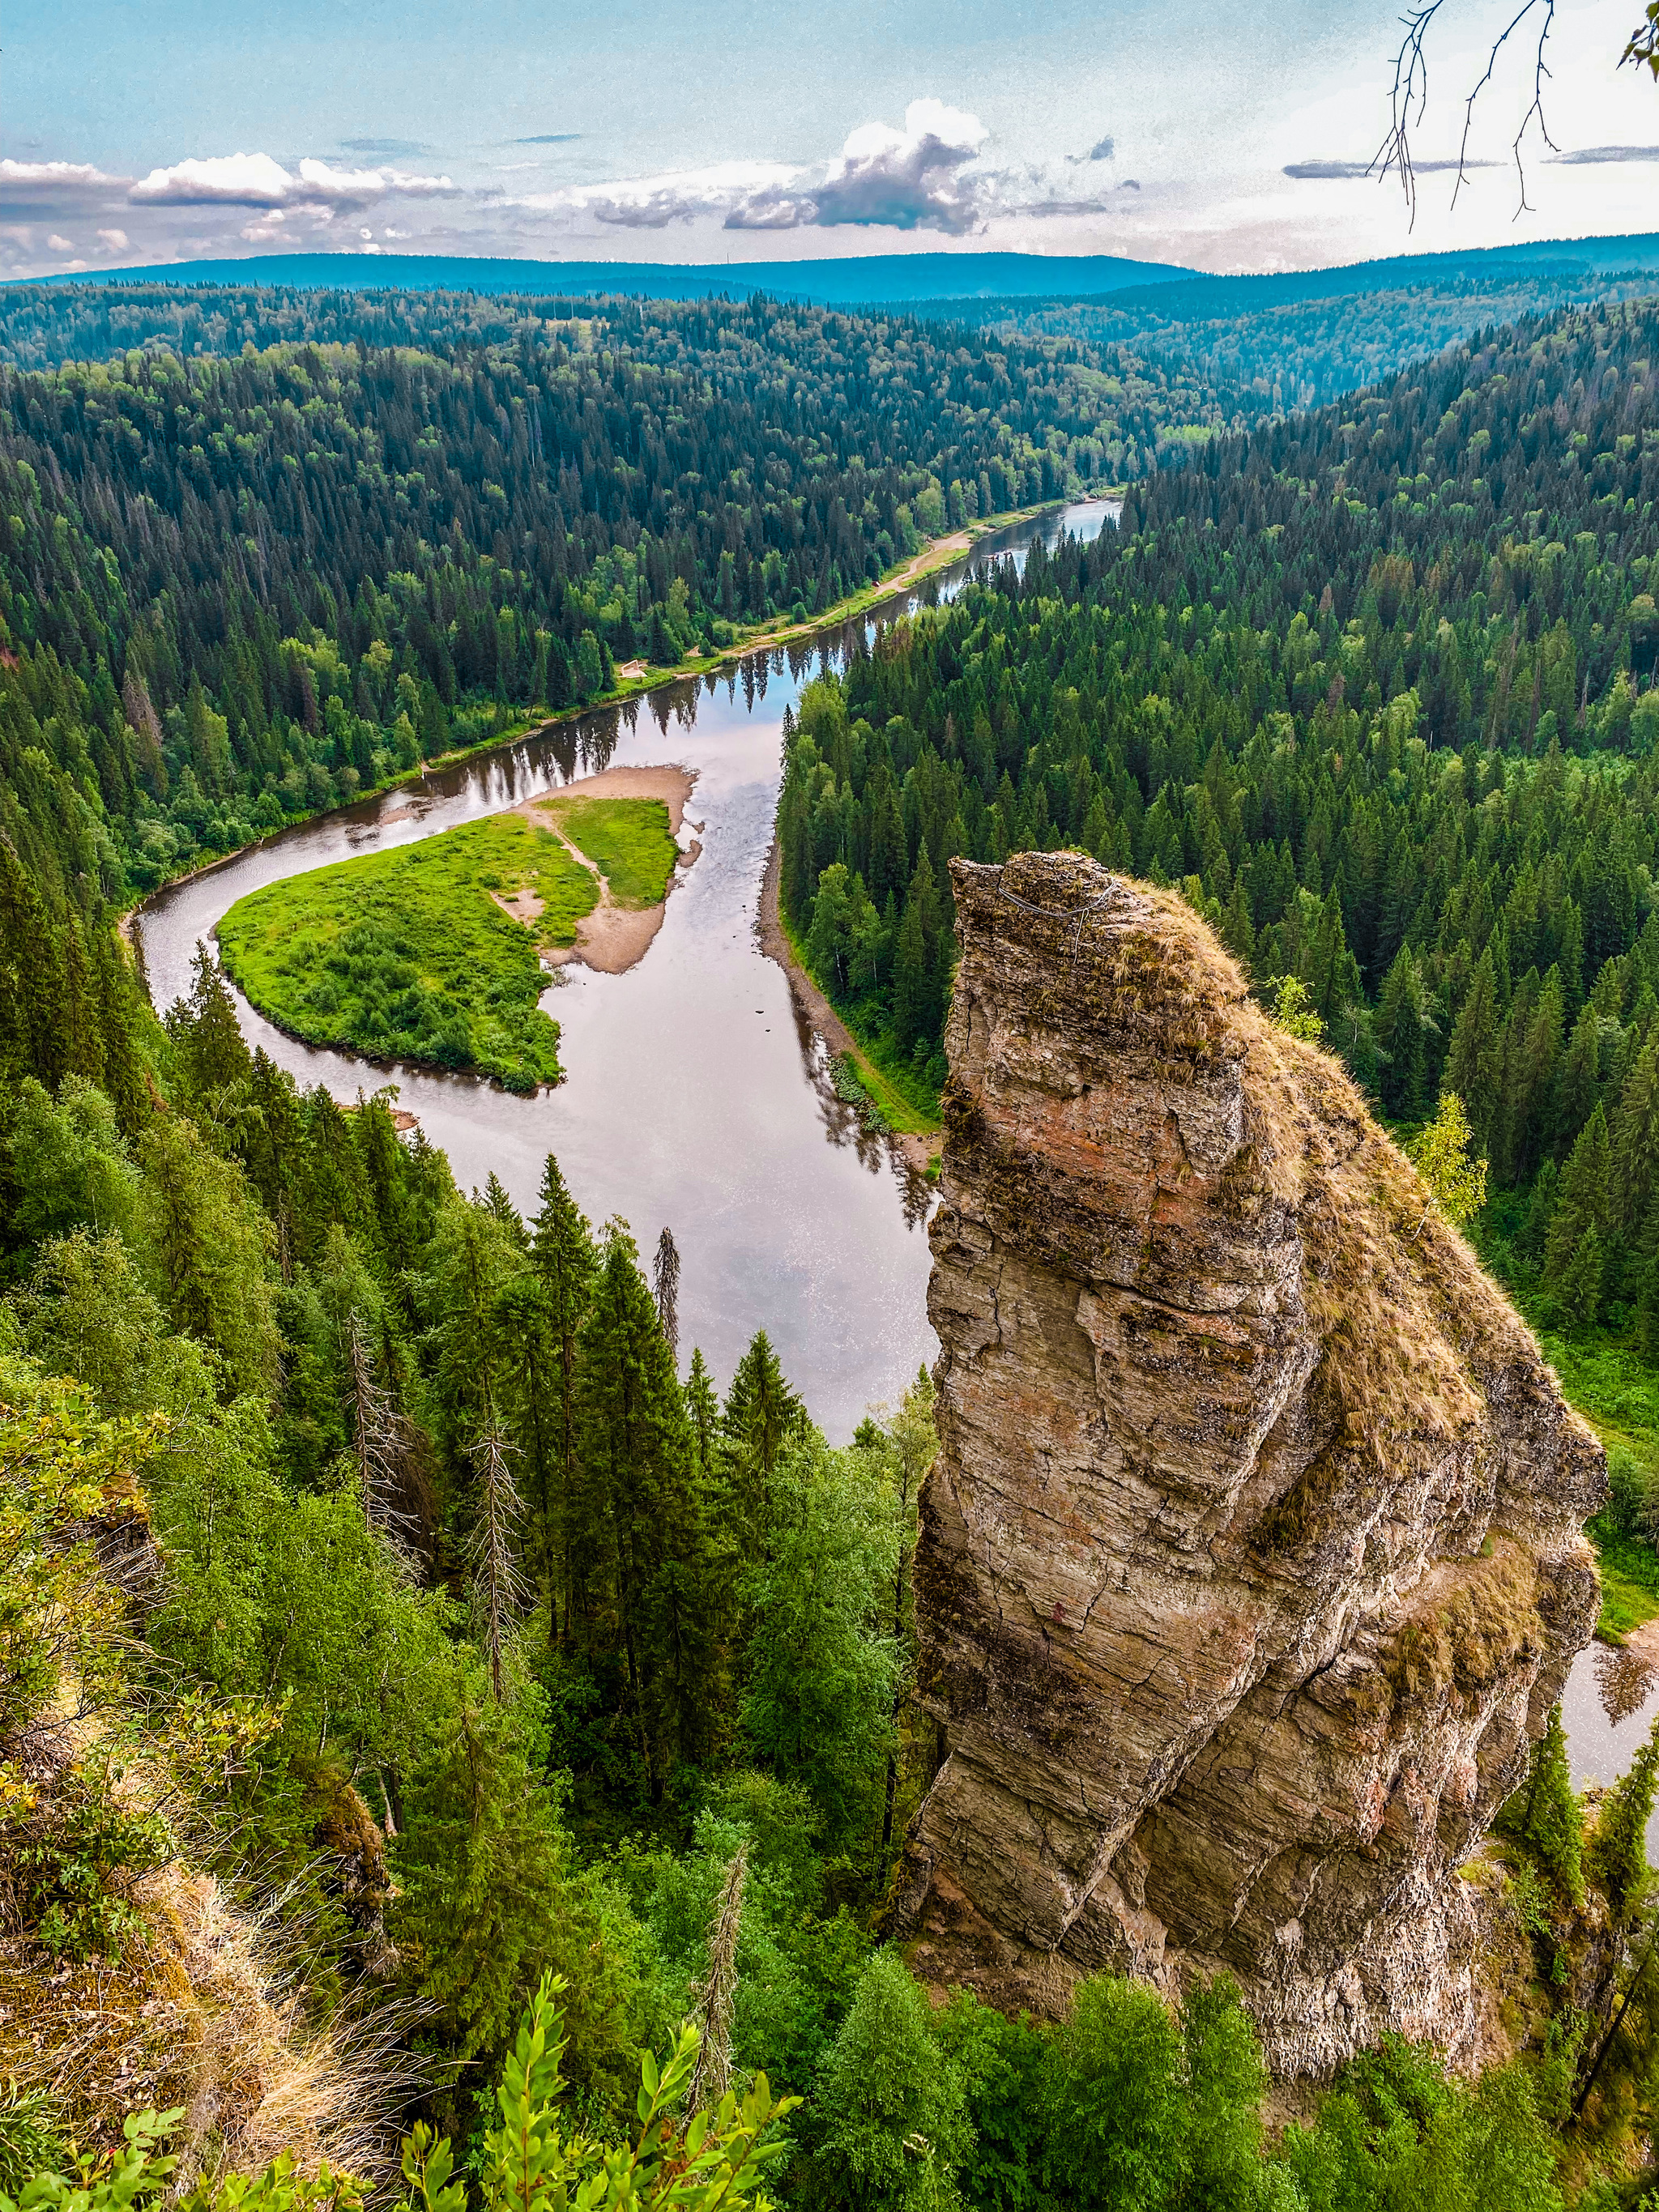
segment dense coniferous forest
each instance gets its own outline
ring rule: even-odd
[[[586,2174],[592,2203],[738,2203],[760,2179],[801,2208],[1173,2212],[1542,2212],[1634,2202],[1659,2095],[1659,1982],[1642,1840],[1659,1771],[1651,1746],[1584,1826],[1556,1724],[1502,1822],[1516,2057],[1471,2084],[1397,2041],[1350,2067],[1270,2137],[1254,2033],[1226,1982],[1170,2008],[1149,1989],[1102,1975],[1048,2028],[957,1996],[938,2010],[882,1936],[885,1885],[939,1749],[912,1698],[916,1491],[935,1446],[927,1379],[831,1449],[763,1334],[718,1379],[679,1332],[675,1246],[585,1220],[550,1155],[533,1211],[491,1180],[470,1195],[381,1094],[345,1108],[249,1051],[212,963],[158,1023],[108,909],[174,866],[317,805],[448,740],[470,697],[508,706],[654,626],[733,620],[781,580],[807,609],[986,482],[992,506],[1109,471],[1109,393],[1082,356],[762,306],[644,311],[627,345],[585,329],[426,351],[283,340],[273,352],[4,376],[0,1029],[0,2029],[34,2069],[0,2094],[0,2197],[106,2145],[122,2109],[166,2105],[182,2050],[210,2075],[225,2159],[252,2048],[137,1966],[211,1872],[295,1993],[283,2033],[332,2036],[309,2076],[316,2134],[390,2178],[376,2133],[421,2118],[403,2164],[411,2207],[540,2205]],[[1409,1121],[1456,1089],[1500,1188],[1482,1234],[1516,1278],[1659,1361],[1659,930],[1656,915],[1656,312],[1627,305],[1536,323],[1135,481],[1120,532],[989,574],[807,692],[789,732],[780,824],[784,908],[830,994],[915,1083],[936,1082],[951,963],[949,858],[1066,844],[1183,888],[1268,991],[1288,975],[1390,1115]],[[226,2192],[196,2108],[189,2202],[273,2212],[354,2203],[325,2179]],[[162,2186],[138,2128],[120,2168],[27,2200],[110,2212]],[[1596,1946],[1619,1960],[1617,2020],[1574,2013],[1561,1993]],[[1619,1475],[1613,1531],[1644,1557],[1656,1493],[1639,1466]],[[390,2020],[353,2075],[351,2037]]]
[[[1411,372],[1356,400],[1211,447],[1197,465],[1133,491],[1119,532],[986,581],[881,641],[874,653],[802,701],[781,810],[783,902],[819,978],[886,1048],[938,1080],[951,966],[950,857],[995,860],[1020,848],[1081,845],[1112,866],[1182,884],[1261,980],[1295,975],[1357,1073],[1396,1119],[1419,1119],[1445,1083],[1458,1089],[1502,1182],[1525,1181],[1570,1152],[1599,1103],[1613,1117],[1659,1004],[1659,927],[1650,895],[1659,796],[1658,431],[1654,427],[1655,311],[1629,306],[1536,325]],[[1626,1262],[1607,1251],[1601,1296],[1634,1297]],[[1626,1256],[1653,1242],[1634,1219],[1622,1223]],[[1646,1180],[1626,1188],[1625,1206],[1645,1208]]]
[[[538,708],[555,710],[601,694],[618,661],[672,665],[769,616],[817,614],[941,532],[1151,463],[1168,420],[1203,417],[1206,408],[1158,374],[1106,374],[1076,349],[771,305],[608,303],[602,320],[548,321],[530,304],[465,303],[441,352],[384,340],[429,337],[433,301],[294,295],[247,320],[262,339],[291,327],[306,336],[227,358],[149,351],[41,373],[0,373],[0,485],[7,542],[0,574],[0,820],[42,880],[84,879],[114,902]],[[213,333],[239,307],[188,294],[163,306]]]
[[[1654,253],[1624,269],[1579,260],[1565,246],[1557,259],[1529,255],[1509,264],[1500,254],[1443,255],[1362,269],[1278,278],[1225,278],[1175,283],[1101,298],[939,302],[937,313],[1017,334],[1126,349],[1225,393],[1234,408],[1249,417],[1317,405],[1378,380],[1451,344],[1475,343],[1482,332],[1562,307],[1652,294]]]

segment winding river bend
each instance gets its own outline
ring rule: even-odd
[[[306,1086],[324,1084],[343,1102],[391,1081],[466,1190],[495,1172],[522,1211],[533,1212],[544,1153],[554,1151],[578,1201],[595,1223],[623,1216],[647,1259],[665,1224],[681,1248],[681,1345],[700,1345],[722,1387],[757,1328],[768,1330],[790,1378],[832,1442],[846,1442],[871,1402],[893,1402],[937,1346],[925,1310],[930,1192],[885,1139],[868,1135],[831,1086],[827,1055],[797,1006],[787,975],[761,951],[757,919],[780,786],[782,714],[815,674],[842,664],[859,635],[915,603],[901,599],[873,618],[522,738],[280,836],[149,900],[136,918],[155,1001],[163,1007],[187,989],[194,951],[237,900],[253,890],[371,849],[412,842],[608,766],[681,763],[696,774],[682,842],[696,835],[702,852],[671,894],[662,929],[642,963],[620,977],[573,968],[549,1006],[561,1023],[565,1084],[528,1098],[477,1079],[401,1066],[387,1070],[287,1037],[237,996],[243,1032]],[[946,597],[989,555],[1024,556],[1034,539],[1097,536],[1115,504],[1092,501],[987,539],[937,581]]]

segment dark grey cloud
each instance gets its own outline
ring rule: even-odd
[[[1556,163],[1563,166],[1613,163],[1659,161],[1659,145],[1644,146],[1608,146],[1582,149],[1560,154],[1553,157]]]
[[[561,132],[520,137],[504,143],[517,146],[552,145],[576,143],[583,134],[573,132]]]

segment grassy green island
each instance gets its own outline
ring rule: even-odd
[[[459,826],[411,846],[365,855],[271,885],[236,902],[218,927],[223,964],[255,1007],[289,1032],[307,1042],[492,1076],[517,1091],[561,1080],[557,1024],[538,1004],[549,980],[540,956],[574,945],[579,924],[599,906],[647,909],[664,899],[678,854],[666,805],[652,799],[552,798],[529,812],[514,811]]]

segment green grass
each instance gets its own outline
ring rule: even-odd
[[[1617,1644],[1634,1628],[1659,1616],[1659,1555],[1649,1547],[1614,1537],[1598,1540],[1594,1522],[1589,1531],[1597,1552],[1602,1602],[1595,1633],[1604,1642]]]
[[[1585,1529],[1597,1554],[1603,1601],[1595,1633],[1604,1641],[1618,1644],[1632,1628],[1659,1616],[1659,1550],[1644,1536],[1648,1499],[1659,1494],[1659,1372],[1644,1364],[1620,1329],[1599,1326],[1565,1331],[1550,1324],[1555,1319],[1532,1267],[1515,1258],[1514,1242],[1522,1202],[1514,1192],[1499,1192],[1474,1226],[1481,1257],[1538,1333],[1541,1352],[1559,1378],[1564,1395],[1595,1430],[1607,1449],[1612,1499]]]
[[[879,1038],[870,1038],[863,1025],[848,1018],[845,1010],[837,1009],[854,1038],[857,1049],[854,1056],[858,1079],[869,1094],[890,1128],[897,1133],[936,1136],[941,1122],[939,1095],[923,1076]]]
[[[493,1076],[520,1091],[560,1080],[557,1025],[538,1005],[547,981],[538,951],[574,944],[578,923],[598,902],[599,884],[554,833],[513,811],[458,827],[410,847],[365,855],[272,885],[236,902],[217,931],[225,965],[254,1006],[286,1030],[309,1042]],[[568,801],[558,810],[568,836],[608,873],[607,856],[623,878],[613,892],[625,903],[644,903],[653,883],[660,898],[675,854],[665,809],[658,800]],[[543,902],[540,916],[529,927],[504,912],[489,894],[510,895],[528,888]]]
[[[830,999],[836,1012],[854,1040],[854,1050],[842,1055],[840,1063],[868,1097],[884,1127],[896,1133],[937,1137],[942,1121],[939,1093],[912,1060],[901,1055],[859,1010]],[[801,941],[780,907],[779,924],[796,963],[805,975],[812,975]]]
[[[667,808],[657,800],[556,798],[538,810],[557,820],[567,836],[605,874],[617,902],[633,908],[653,906],[662,902],[678,857],[678,846],[670,830]]]

